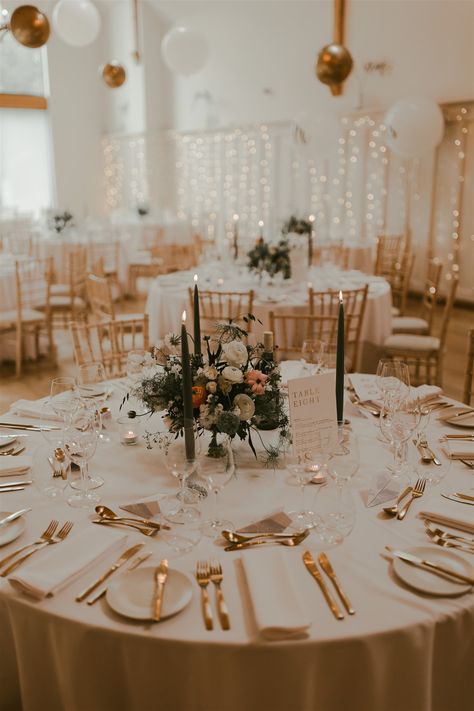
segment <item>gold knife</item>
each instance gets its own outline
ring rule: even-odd
[[[126,550],[108,570],[95,581],[74,598],[77,602],[81,602],[87,597],[101,584],[139,550],[143,547],[144,543],[139,543]]]
[[[322,568],[326,573],[330,579],[334,586],[349,615],[355,614],[355,611],[352,607],[350,602],[348,598],[344,592],[328,558],[324,552],[323,552],[318,556],[318,560]]]
[[[467,494],[464,494],[460,492],[456,492],[455,495],[460,498],[463,499],[469,500],[470,501],[474,501],[474,496],[471,496]]]
[[[310,552],[306,550],[303,554],[303,561],[306,567],[309,572],[317,582],[323,594],[328,605],[336,619],[340,620],[344,619],[344,616],[330,594],[325,584],[314,560]]]
[[[389,546],[385,546],[386,550],[390,552],[393,556],[401,559],[416,567],[439,575],[440,573],[444,576],[448,576],[455,580],[455,582],[463,582],[474,586],[474,578],[459,573],[448,567],[436,562],[420,558],[406,551],[395,550]]]
[[[155,584],[155,588],[153,600],[153,610],[152,619],[156,622],[160,621],[164,589],[168,574],[168,559],[163,559],[155,570],[154,574]]]

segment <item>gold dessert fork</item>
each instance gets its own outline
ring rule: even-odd
[[[417,481],[411,493],[411,497],[404,506],[397,516],[398,520],[403,520],[409,508],[414,500],[422,496],[425,490],[426,484],[426,480],[424,477],[420,477]]]
[[[207,588],[210,581],[209,567],[206,561],[198,561],[196,568],[196,578],[201,590],[201,597],[202,609],[206,630],[213,630],[213,618]]]
[[[219,561],[213,559],[210,563],[210,579],[216,588],[216,597],[219,620],[223,630],[230,630],[230,622],[228,610],[221,587],[221,584],[223,580],[223,576],[222,567]]]
[[[17,549],[10,554],[4,558],[0,560],[0,567],[2,567],[18,555],[29,548],[33,547],[42,543],[50,539],[55,532],[59,524],[59,522],[53,519],[49,524],[45,530],[36,541],[25,545]]]
[[[4,578],[12,572],[31,556],[40,550],[45,546],[62,542],[69,534],[74,524],[70,521],[67,521],[56,535],[51,537],[40,544],[36,545],[34,549],[13,562],[13,563],[0,574]]]

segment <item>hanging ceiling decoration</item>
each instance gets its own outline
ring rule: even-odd
[[[104,65],[101,72],[102,77],[106,85],[110,88],[117,88],[123,85],[126,80],[126,71],[124,67],[117,61],[114,60]]]
[[[188,76],[197,72],[205,65],[208,55],[208,47],[206,39],[201,33],[196,30],[185,27],[175,27],[170,30],[163,39],[161,45],[161,51],[163,59],[168,68],[174,73]]]
[[[348,49],[343,45],[344,35],[344,26],[345,0],[334,0],[334,29],[333,42],[323,47],[317,58],[316,71],[317,78],[323,83],[329,85],[331,92],[333,96],[338,96],[342,94],[343,83],[350,73],[353,66],[353,59]]]
[[[101,21],[100,13],[94,4],[89,0],[60,0],[54,8],[52,19],[54,28],[59,37],[66,43],[73,46],[80,47],[91,44],[97,37],[100,31]]]
[[[31,5],[23,5],[15,9],[12,14],[9,22],[0,27],[0,31],[10,31],[16,40],[25,47],[32,48],[38,48],[44,45],[48,40],[50,33],[50,25],[47,16],[36,7]]]

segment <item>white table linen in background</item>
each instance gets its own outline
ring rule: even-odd
[[[346,407],[359,438],[362,465],[353,481],[357,519],[353,533],[341,546],[327,553],[357,613],[340,621],[335,620],[301,559],[304,549],[311,548],[310,537],[296,549],[279,549],[310,625],[308,639],[280,642],[263,640],[255,624],[240,561],[258,550],[228,553],[208,538],[190,553],[178,557],[159,536],[151,539],[127,530],[128,544],[144,541],[155,562],[167,556],[170,566],[193,576],[197,559],[220,558],[224,574],[223,588],[230,613],[231,631],[221,631],[214,608],[215,630],[207,632],[202,621],[199,588],[194,584],[192,601],[180,614],[154,625],[125,620],[109,609],[104,599],[92,606],[76,603],[74,597],[118,557],[112,554],[53,597],[38,602],[15,591],[7,581],[0,578],[0,709],[44,711],[46,698],[49,711],[135,711],[141,708],[157,708],[161,711],[396,711],[445,711],[470,709],[474,695],[474,592],[455,598],[436,598],[413,591],[396,579],[383,555],[386,544],[399,548],[430,544],[416,511],[437,510],[450,517],[467,518],[471,509],[440,498],[440,491],[468,491],[473,485],[472,471],[458,462],[452,462],[449,479],[428,490],[423,499],[414,503],[403,523],[380,516],[381,506],[365,508],[366,494],[392,457],[387,447],[377,440],[378,420]],[[148,451],[144,445],[124,447],[115,442],[99,445],[90,470],[103,476],[106,484],[99,490],[104,503],[112,508],[156,494],[176,492],[176,480],[166,472],[159,450]],[[246,443],[236,444],[237,475],[220,494],[222,513],[238,527],[289,504],[299,503],[299,487],[289,486],[286,470],[268,471],[255,461]],[[43,498],[33,486],[2,498],[1,509],[13,511],[32,504],[23,536],[2,549],[2,556],[40,534],[51,519],[75,521],[75,532],[93,528],[99,542],[105,528],[89,523],[94,514]],[[41,433],[28,433],[27,451],[35,457],[34,473],[48,469]],[[439,454],[438,436],[452,429],[432,419],[427,428],[428,441]],[[115,416],[124,393],[117,391],[109,403]],[[145,424],[149,430],[160,425],[159,415]],[[309,487],[308,503],[323,490]],[[211,513],[211,496],[203,505],[203,515]],[[261,434],[271,442],[276,433],[266,432]],[[471,563],[472,556],[455,551]],[[214,605],[214,589],[209,590]]]
[[[257,320],[252,326],[252,340],[263,340],[263,332],[269,328],[269,311],[281,314],[296,312],[306,313],[308,307],[308,284],[295,284],[291,280],[281,281],[272,286],[259,285],[258,280],[246,270],[225,270],[224,264],[208,266],[157,277],[150,288],[146,308],[150,321],[150,342],[155,343],[171,331],[177,333],[181,323],[181,315],[184,309],[189,310],[188,288],[194,286],[193,273],[199,274],[199,288],[218,291],[246,291],[253,289],[255,293],[253,312]],[[315,291],[359,288],[369,283],[369,290],[364,319],[361,330],[361,343],[357,368],[360,372],[374,372],[381,354],[382,345],[391,332],[391,293],[389,284],[383,279],[354,271],[342,272],[333,268],[313,268],[307,275]],[[275,335],[275,345],[279,344],[278,331]],[[223,279],[223,285],[218,284],[218,279]]]

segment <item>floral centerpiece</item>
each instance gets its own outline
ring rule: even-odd
[[[262,345],[250,346],[242,342],[247,332],[232,323],[218,324],[218,337],[214,343],[206,336],[207,358],[203,361],[193,357],[192,366],[193,393],[192,398],[194,420],[198,434],[208,430],[211,434],[208,456],[221,456],[222,445],[219,441],[219,435],[247,441],[253,453],[257,456],[253,438],[258,436],[265,450],[267,463],[275,461],[289,437],[288,420],[280,394],[281,375],[277,364],[270,353],[264,351]],[[184,423],[181,362],[179,353],[180,337],[170,333],[154,351],[153,358],[161,367],[145,377],[131,390],[131,395],[139,399],[147,408],[147,414],[163,411],[163,418],[169,431],[179,437],[183,432]],[[259,430],[269,428],[268,423],[279,430],[278,446],[270,446],[262,441]],[[148,444],[161,442],[162,434],[147,434]],[[135,416],[132,410],[128,416]]]
[[[266,272],[272,276],[281,271],[285,279],[291,278],[291,270],[289,254],[289,246],[287,240],[281,239],[277,244],[272,244],[265,242],[261,236],[257,241],[254,248],[248,252],[248,265],[249,271]]]
[[[60,213],[55,213],[52,217],[52,228],[57,232],[55,233],[60,234],[64,229],[69,226],[73,226],[73,215],[67,211]]]
[[[302,219],[293,215],[282,225],[282,232],[285,236],[290,233],[303,234],[311,234],[313,228],[312,223],[308,220]]]

